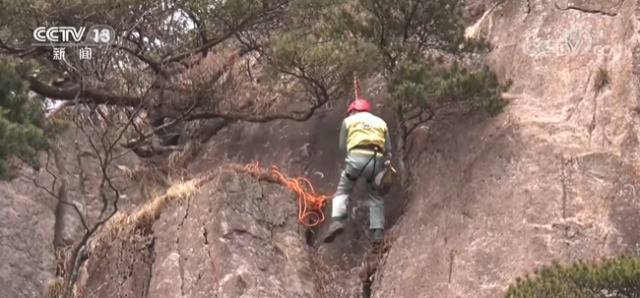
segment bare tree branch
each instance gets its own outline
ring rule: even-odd
[[[227,40],[231,37],[236,35],[238,32],[246,29],[265,21],[267,19],[274,13],[281,9],[288,4],[289,0],[284,0],[277,3],[271,7],[267,7],[257,15],[251,15],[234,25],[230,26],[228,30],[220,36],[204,43],[200,46],[166,58],[161,61],[166,64],[179,61],[201,51],[204,56],[208,50],[218,45]]]
[[[185,118],[186,121],[191,121],[201,119],[211,119],[218,118],[233,121],[241,121],[262,123],[280,119],[299,121],[305,121],[312,117],[317,109],[323,106],[327,101],[319,101],[311,106],[307,111],[295,113],[285,113],[262,115],[246,114],[227,112],[208,112],[196,113]]]
[[[116,44],[112,44],[112,48],[122,50],[129,53],[142,61],[148,65],[153,69],[155,73],[160,74],[167,76],[166,70],[163,69],[161,64],[153,59],[142,54],[140,50],[136,51],[125,46]]]
[[[435,116],[435,112],[429,107],[428,107],[421,111],[421,112],[417,117],[417,121],[413,121],[410,125],[408,120],[405,124],[406,128],[406,135],[409,136],[416,128],[425,123],[431,120]],[[416,120],[414,119],[416,118],[412,119],[410,120]]]
[[[91,102],[97,104],[107,104],[119,106],[130,106],[135,107],[140,103],[141,99],[136,97],[132,97],[123,95],[112,94],[102,90],[89,88],[82,88],[80,84],[75,84],[69,87],[61,88],[56,87],[43,83],[34,77],[30,77],[26,79],[29,81],[31,90],[39,94],[52,99],[66,100],[85,99],[80,101],[83,103]]]

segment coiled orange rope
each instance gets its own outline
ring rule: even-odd
[[[323,207],[327,199],[325,196],[316,193],[310,181],[303,177],[290,178],[281,172],[278,167],[272,165],[268,172],[261,169],[258,162],[254,162],[242,167],[243,171],[259,179],[268,180],[279,184],[291,190],[296,194],[298,209],[298,221],[303,225],[310,228],[317,226],[323,223],[325,218]]]

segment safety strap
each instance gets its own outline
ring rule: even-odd
[[[373,164],[373,168],[370,176],[368,180],[367,178],[367,182],[371,183],[374,179],[376,170],[377,155],[377,151],[376,149],[376,154],[374,154],[372,158],[374,162]]]
[[[373,168],[370,176],[367,180],[367,182],[372,182],[375,176],[376,162],[376,156],[377,158],[379,152],[377,148],[375,150],[374,148],[374,153],[364,166],[361,169],[357,176],[353,177],[347,173],[347,178],[353,181],[357,180],[362,174],[368,165],[372,160],[374,161],[373,166]]]

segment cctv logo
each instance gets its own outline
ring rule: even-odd
[[[45,45],[64,46],[83,45],[87,46],[102,45],[107,45],[114,41],[115,37],[115,32],[113,28],[107,25],[98,25],[100,24],[91,26],[87,31],[87,27],[58,26],[48,27],[37,27],[33,32],[33,37],[35,41],[34,45]]]
[[[81,27],[77,28],[68,26],[57,26],[55,27],[37,27],[33,32],[33,36],[36,41],[41,42],[50,42],[54,43],[65,42],[73,41],[78,43],[82,41],[82,37],[83,37],[87,27]]]

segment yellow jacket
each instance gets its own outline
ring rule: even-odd
[[[391,143],[387,125],[385,121],[378,117],[368,112],[359,112],[345,118],[343,121],[340,133],[340,149],[348,151],[359,145],[375,145],[381,148],[386,152],[391,151]]]

